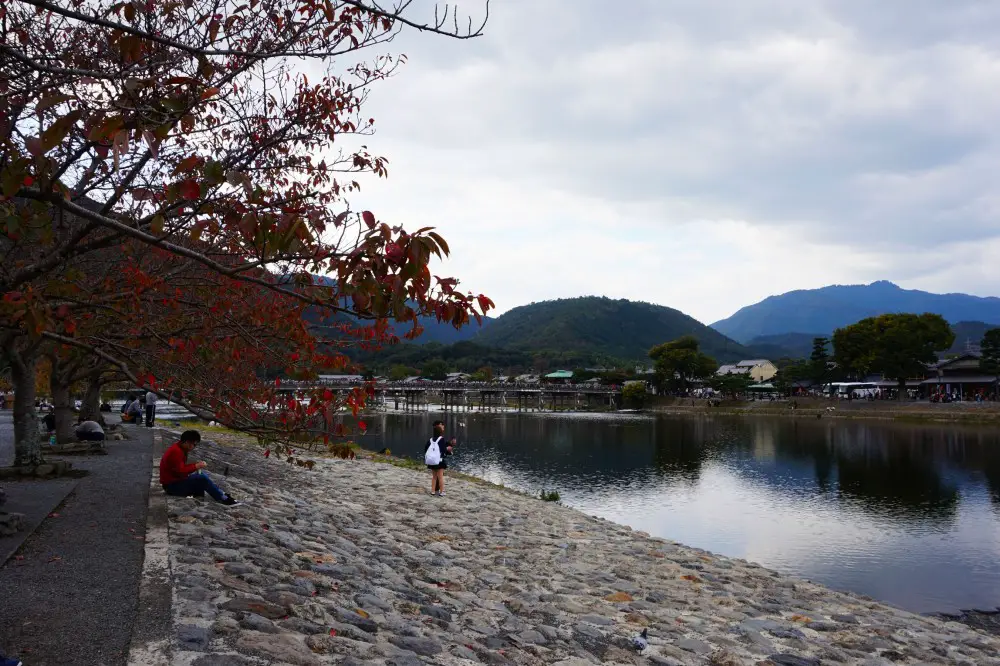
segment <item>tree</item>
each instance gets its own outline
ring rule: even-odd
[[[986,331],[981,341],[981,358],[980,363],[982,371],[988,374],[995,375],[1000,375],[1000,328],[995,328]]]
[[[828,381],[829,375],[829,367],[830,357],[828,351],[829,339],[825,337],[817,337],[813,339],[813,344],[809,362],[809,372],[808,376],[814,383],[822,385]]]
[[[700,352],[698,340],[692,336],[684,336],[673,341],[654,346],[648,353],[654,364],[655,379],[658,388],[686,389],[691,380],[711,377],[718,367],[717,362],[712,358]]]
[[[923,377],[926,372],[926,365],[937,360],[937,352],[947,349],[954,343],[954,333],[946,320],[939,315],[928,313],[919,315],[903,313],[899,314],[887,314],[865,319],[835,331],[833,338],[835,357],[838,364],[857,378],[876,372],[898,382],[898,399],[904,400],[906,396],[906,380],[915,377]]]
[[[648,391],[645,382],[637,381],[626,384],[622,390],[622,399],[624,404],[630,408],[637,409],[642,409],[646,404],[648,400]]]
[[[473,373],[472,378],[474,381],[485,382],[492,382],[494,378],[494,370],[489,366],[482,366]]]
[[[389,371],[388,376],[391,381],[400,381],[412,376],[419,374],[416,369],[404,365],[398,364],[392,366]]]
[[[735,397],[745,393],[751,383],[751,379],[748,374],[739,374],[733,373],[713,377],[711,383],[712,388],[724,395]]]
[[[421,371],[421,376],[426,379],[441,381],[446,379],[450,369],[449,365],[444,360],[436,359],[428,362],[424,365]]]
[[[7,39],[0,48],[0,272],[0,348],[15,385],[15,447],[18,464],[40,463],[31,384],[40,355],[52,345],[70,346],[95,356],[129,381],[147,390],[173,390],[188,407],[239,428],[291,431],[336,407],[325,392],[299,396],[259,380],[260,362],[294,377],[328,366],[343,365],[342,350],[353,344],[375,348],[389,340],[384,323],[390,319],[408,325],[408,335],[419,335],[418,314],[462,326],[492,307],[490,300],[459,291],[457,280],[431,276],[429,262],[448,253],[446,241],[429,228],[412,233],[379,221],[371,211],[352,212],[344,197],[358,188],[358,173],[386,176],[386,161],[346,137],[370,135],[375,122],[363,112],[368,89],[396,71],[400,59],[380,55],[369,62],[340,60],[388,41],[404,27],[467,39],[479,35],[483,26],[450,33],[442,20],[427,24],[405,15],[409,2],[390,10],[364,0],[322,3],[311,0],[258,0],[230,6],[211,0],[139,3],[14,0],[5,3],[0,18]],[[302,314],[306,306],[318,308],[326,320],[348,315],[369,326],[336,326],[330,336],[303,329]],[[111,270],[94,274],[93,256],[101,256]],[[191,281],[182,289],[172,271],[187,272]],[[356,410],[365,396],[352,395],[345,404]],[[122,279],[130,289],[113,289]]]
[[[772,382],[779,391],[786,395],[791,392],[793,388],[794,383],[813,378],[814,365],[811,363],[804,363],[800,362],[786,366],[778,371]]]

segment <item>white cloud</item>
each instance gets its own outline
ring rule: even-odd
[[[467,43],[412,35],[396,43],[410,58],[400,75],[373,91],[370,107],[380,131],[369,144],[391,160],[389,181],[369,183],[358,201],[391,221],[439,227],[455,251],[446,268],[471,288],[492,295],[502,309],[557,296],[604,294],[663,303],[710,322],[771,293],[832,283],[890,279],[911,287],[995,294],[1000,277],[986,249],[1000,244],[999,201],[992,184],[998,161],[1000,94],[1000,6],[974,2],[803,2],[784,0],[620,3],[494,0],[487,36]]]

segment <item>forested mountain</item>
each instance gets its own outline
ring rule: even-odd
[[[751,355],[746,348],[678,310],[648,303],[597,297],[581,297],[535,303],[515,308],[500,316],[474,338],[477,343],[495,347],[524,350],[571,353],[599,353],[613,358],[648,362],[648,351],[654,345],[691,334],[701,342],[701,350],[720,361],[731,361]]]
[[[712,328],[737,341],[749,343],[756,338],[785,334],[802,334],[809,331],[831,332],[838,328],[875,315],[895,312],[936,313],[953,323],[972,321],[1000,325],[1000,297],[978,297],[965,294],[937,294],[916,290],[903,289],[890,282],[880,281],[867,285],[834,285],[818,289],[794,291],[770,297],[758,303],[743,308],[730,317],[712,324]]]

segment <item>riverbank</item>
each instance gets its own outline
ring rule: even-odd
[[[710,406],[707,400],[683,398],[662,398],[654,401],[649,411],[653,413],[673,415],[688,415],[697,414],[747,416],[776,416],[792,418],[804,418],[863,419],[935,423],[1000,424],[1000,403],[959,402],[944,404],[925,402],[867,401],[840,401],[810,398],[798,398],[793,400],[775,401],[723,401],[717,406]]]
[[[216,472],[229,471],[220,482],[249,505],[229,511],[211,502],[167,498],[169,557],[174,603],[170,662],[196,665],[286,663],[311,666],[322,664],[550,664],[627,663],[816,666],[823,664],[1000,664],[1000,641],[957,623],[919,616],[804,581],[793,580],[744,561],[726,558],[646,535],[569,509],[481,482],[449,477],[445,497],[429,496],[427,473],[371,460],[319,460],[311,471],[244,449],[206,442],[198,450]],[[649,647],[639,656],[631,642],[645,628]]]

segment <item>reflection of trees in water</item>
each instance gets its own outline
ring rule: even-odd
[[[1000,434],[986,429],[939,425],[860,422],[828,419],[823,420],[712,417],[645,420],[600,420],[521,415],[482,416],[461,414],[444,417],[450,431],[467,447],[462,453],[469,462],[481,457],[529,478],[543,477],[568,484],[584,478],[588,484],[614,484],[641,483],[652,474],[662,483],[697,484],[707,461],[718,459],[752,469],[753,479],[787,493],[837,492],[841,499],[876,515],[898,519],[949,520],[954,516],[962,490],[986,486],[1000,511]],[[422,444],[436,415],[388,416],[384,446],[422,456]]]
[[[954,517],[960,498],[960,477],[949,473],[949,468],[957,465],[966,454],[967,445],[961,432],[946,428],[854,422],[809,422],[801,420],[762,420],[747,422],[747,428],[771,430],[778,458],[790,462],[811,462],[817,487],[825,493],[837,491],[842,499],[878,516],[896,519],[928,520],[949,520]],[[976,483],[966,475],[967,484]],[[788,476],[782,476],[782,482],[787,484]]]

